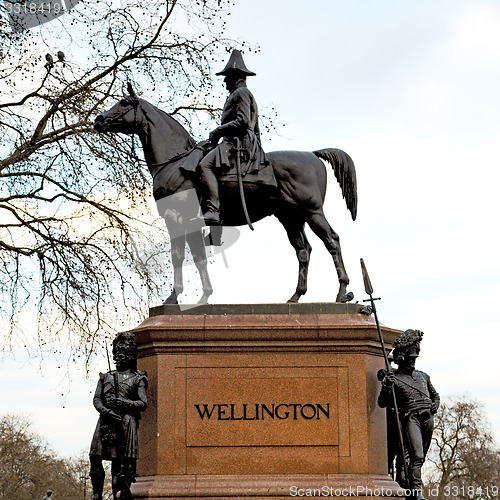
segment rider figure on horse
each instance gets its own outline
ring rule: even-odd
[[[225,75],[224,79],[229,95],[222,111],[221,125],[210,133],[209,140],[216,147],[206,155],[199,164],[200,179],[203,187],[203,216],[207,225],[216,225],[221,223],[220,214],[219,188],[217,174],[225,172],[232,168],[236,162],[236,154],[240,155],[241,168],[245,174],[258,172],[263,166],[268,165],[269,161],[261,146],[257,104],[252,94],[246,86],[246,77],[256,75],[246,68],[241,52],[234,49],[225,68],[215,75]],[[218,144],[221,137],[223,141]]]

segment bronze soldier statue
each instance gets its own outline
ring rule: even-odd
[[[92,500],[102,500],[103,488],[105,474],[102,464],[102,460],[110,460],[112,464],[112,486],[114,499],[131,500],[130,486],[136,477],[136,461],[138,457],[138,438],[137,433],[141,412],[145,410],[147,405],[146,391],[147,385],[147,372],[137,370],[137,348],[134,335],[130,333],[121,333],[113,340],[113,358],[117,369],[100,375],[93,401],[94,406],[100,414],[89,452],[91,469],[90,473],[93,489],[93,495]]]
[[[255,76],[254,72],[249,71],[245,66],[241,52],[234,49],[225,68],[216,74],[225,76],[224,80],[229,94],[224,106],[221,119],[221,125],[210,133],[209,140],[216,147],[204,157],[199,166],[200,172],[200,177],[203,187],[203,215],[207,225],[215,225],[220,224],[220,206],[217,173],[227,171],[235,164],[236,154],[240,154],[240,158],[245,167],[246,173],[253,173],[269,163],[260,143],[260,132],[258,120],[258,109],[255,99],[246,85],[246,76]],[[224,139],[219,145],[220,138]],[[239,141],[241,147],[237,147]]]
[[[434,415],[438,409],[440,401],[439,395],[431,383],[429,375],[415,369],[415,362],[420,352],[420,343],[424,333],[417,330],[405,330],[395,341],[393,347],[393,359],[399,368],[393,372],[386,373],[382,381],[382,386],[378,401],[380,407],[389,407],[391,403],[391,386],[394,386],[397,405],[400,412],[400,420],[402,425],[406,451],[409,462],[408,472],[409,478],[402,486],[412,489],[412,496],[417,499],[422,499],[421,469],[431,442],[432,435],[434,428]],[[403,459],[399,458],[397,467],[401,469]],[[388,436],[389,440],[395,441],[395,436]],[[398,470],[398,477],[401,478],[401,470]]]

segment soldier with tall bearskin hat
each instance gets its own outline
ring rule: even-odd
[[[409,459],[408,478],[402,478],[402,457],[399,457],[398,474],[400,485],[411,489],[413,498],[423,499],[422,493],[421,470],[430,445],[434,426],[434,416],[438,409],[440,401],[439,395],[432,384],[429,375],[415,369],[415,362],[420,352],[420,343],[424,333],[417,330],[406,330],[395,340],[392,353],[394,363],[398,364],[398,369],[393,372],[385,372],[382,381],[382,386],[378,401],[380,407],[390,407],[392,403],[391,392],[394,386],[397,404],[400,414],[407,459]],[[388,436],[389,441],[396,442],[395,436]]]

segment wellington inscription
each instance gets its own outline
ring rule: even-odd
[[[323,404],[301,404],[297,403],[281,404],[266,404],[262,403],[248,404],[194,404],[201,419],[205,419],[210,420],[212,417],[217,420],[264,420],[267,418],[284,420],[290,418],[296,420],[301,418],[308,420],[324,418],[330,419],[330,403]]]
[[[339,435],[338,377],[336,370],[316,369],[315,376],[308,376],[310,368],[294,368],[295,379],[288,376],[291,372],[289,367],[275,368],[257,369],[242,368],[234,370],[210,368],[195,372],[197,376],[187,379],[185,402],[186,442],[187,447],[284,446],[339,446]]]

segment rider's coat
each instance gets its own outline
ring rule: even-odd
[[[222,114],[221,125],[218,129],[224,140],[216,148],[214,167],[227,170],[234,166],[236,142],[236,138],[240,138],[240,147],[242,151],[240,159],[243,173],[254,173],[269,164],[267,157],[261,146],[257,104],[252,94],[243,79],[236,83],[235,88],[228,97],[225,103]]]

